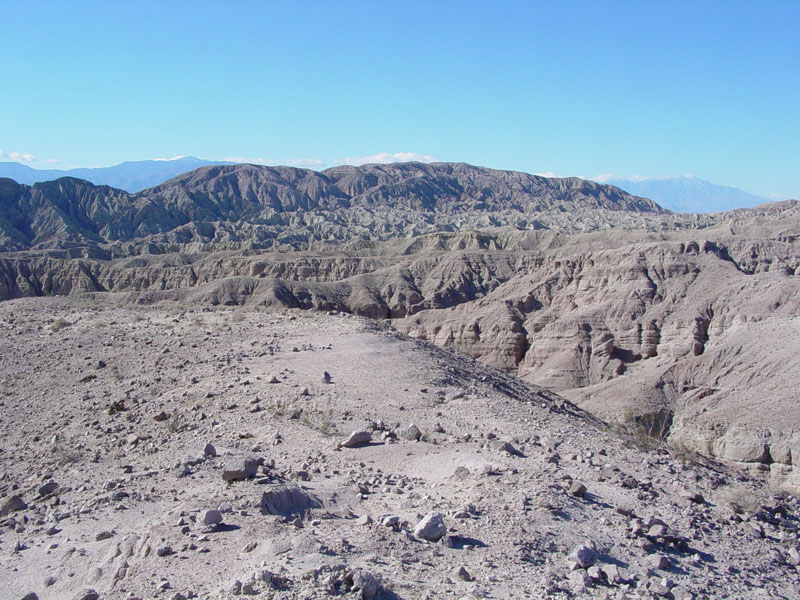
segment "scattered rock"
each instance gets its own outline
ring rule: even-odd
[[[441,514],[437,512],[429,512],[422,520],[418,522],[414,529],[414,533],[417,537],[428,541],[435,542],[439,540],[446,533],[447,529]]]
[[[586,495],[587,489],[581,482],[575,481],[570,485],[569,490],[569,494],[575,497],[582,498]]]
[[[582,544],[573,549],[573,551],[569,554],[568,558],[577,563],[579,567],[585,569],[593,565],[597,559],[597,553],[593,548],[586,544]]]
[[[204,448],[203,451],[203,455],[207,457],[211,457],[212,458],[217,456],[217,451],[215,447],[212,443],[207,443]]]
[[[358,569],[353,572],[352,578],[353,584],[353,589],[360,592],[361,598],[366,599],[374,598],[377,594],[379,589],[379,584],[374,575],[362,569]]]
[[[422,437],[422,433],[416,424],[412,423],[402,430],[401,435],[404,439],[411,441],[418,441]]]
[[[6,516],[10,513],[26,509],[27,505],[19,495],[12,495],[0,504],[0,517]]]
[[[222,474],[222,479],[229,482],[238,480],[254,478],[257,474],[258,468],[262,461],[254,458],[240,458],[233,460],[224,467]]]
[[[340,443],[340,447],[350,448],[355,447],[369,443],[372,439],[370,432],[363,430],[358,431],[353,431],[346,440]]]
[[[38,496],[42,497],[46,496],[54,492],[59,486],[58,482],[51,480],[39,487],[38,492]]]
[[[198,514],[197,519],[198,525],[203,527],[208,526],[214,526],[223,522],[222,514],[219,510],[213,509],[203,510]]]

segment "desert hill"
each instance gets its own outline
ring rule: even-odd
[[[796,340],[800,225],[800,203],[789,201],[710,215],[676,215],[618,189],[575,179],[552,179],[461,164],[408,164],[337,167],[320,173],[302,169],[240,165],[204,167],[134,195],[71,178],[25,187],[4,179],[0,188],[5,251],[0,257],[0,298],[86,294],[116,304],[139,305],[174,302],[205,306],[236,305],[340,311],[389,321],[402,332],[452,349],[560,393],[606,420],[649,429],[676,447],[750,465],[778,487],[800,490],[795,464],[800,417],[795,406]]]
[[[0,566],[4,598],[42,600],[299,598],[431,599],[492,598],[796,598],[800,507],[795,497],[772,493],[764,483],[717,463],[640,446],[638,440],[618,434],[558,396],[491,367],[397,333],[386,323],[339,313],[235,307],[204,308],[171,302],[160,306],[113,308],[105,295],[16,299],[0,304],[1,441]]]
[[[138,240],[211,243],[247,241],[254,248],[267,248],[280,244],[302,250],[316,243],[358,239],[371,240],[482,226],[509,225],[525,228],[560,223],[576,227],[598,220],[591,212],[662,214],[663,210],[651,201],[626,194],[617,188],[578,179],[549,179],[528,174],[447,163],[431,164],[411,163],[354,167],[336,167],[320,173],[304,169],[247,165],[212,166],[200,168],[134,195],[69,177],[28,186],[4,179],[0,185],[0,249],[12,251]]]

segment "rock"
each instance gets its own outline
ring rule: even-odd
[[[369,515],[362,515],[355,520],[358,525],[365,526],[373,523],[373,518]]]
[[[381,524],[385,527],[397,527],[400,521],[400,517],[396,515],[390,515],[382,518]]]
[[[325,371],[323,374],[322,378],[322,382],[325,384],[330,384],[332,380],[332,378],[329,372]]]
[[[612,564],[603,564],[601,568],[609,584],[616,584],[624,582],[617,566]]]
[[[256,541],[252,540],[249,542],[243,547],[242,552],[245,553],[249,553],[256,549],[257,545],[258,545]]]
[[[102,541],[110,538],[115,536],[116,532],[113,530],[103,530],[105,531],[98,532],[95,537],[95,541]]]
[[[10,513],[26,509],[27,505],[19,495],[12,495],[4,501],[0,507],[0,517],[6,516]]]
[[[266,514],[281,515],[287,517],[303,513],[309,509],[322,507],[322,502],[316,497],[309,492],[299,487],[292,485],[283,485],[274,487],[263,493],[260,504],[262,512]]]
[[[212,458],[217,456],[217,451],[214,445],[210,443],[207,443],[204,448],[203,451],[203,455],[207,457],[211,457]]]
[[[647,537],[653,538],[657,538],[662,537],[667,534],[667,527],[662,524],[658,523],[651,526],[646,533]]]
[[[169,419],[169,415],[166,412],[162,411],[161,412],[154,416],[153,419],[157,422],[161,422],[165,421]]]
[[[472,581],[472,577],[464,566],[459,566],[455,571],[454,576],[456,579],[469,582]]]
[[[202,510],[197,517],[197,524],[200,526],[212,526],[217,525],[223,522],[222,514],[219,510],[213,509],[208,510]]]
[[[587,569],[587,574],[592,580],[597,581],[601,581],[604,577],[604,572],[601,568],[596,565],[593,565]]]
[[[658,596],[665,597],[671,596],[670,588],[657,581],[653,581],[648,584],[648,588],[650,592]]]
[[[699,504],[705,503],[705,499],[700,493],[692,491],[684,491],[680,496],[687,499],[691,502]]]
[[[73,600],[98,600],[100,596],[95,590],[90,588],[87,588],[80,591],[74,596],[73,595]]]
[[[51,480],[39,487],[38,492],[38,496],[42,497],[46,496],[54,492],[60,485],[56,482]]]
[[[587,489],[583,483],[576,481],[570,485],[569,490],[569,494],[575,497],[583,498],[585,496]]]
[[[647,562],[649,567],[656,570],[668,570],[671,566],[671,562],[669,558],[662,555],[655,554],[648,556]]]
[[[422,433],[416,424],[412,423],[402,430],[401,435],[404,439],[411,441],[418,441],[422,437]]]
[[[353,431],[346,440],[340,443],[340,447],[350,448],[369,443],[372,439],[370,432],[363,430],[358,431]]]
[[[580,567],[585,569],[593,565],[597,559],[597,554],[595,550],[588,545],[582,544],[573,549],[573,550],[568,557],[571,560],[576,562]]]
[[[108,365],[102,360],[98,360],[95,366],[95,367],[97,370],[105,368]]]
[[[258,459],[250,458],[240,458],[233,460],[224,467],[222,474],[222,479],[229,482],[239,480],[252,478],[256,476],[260,462]]]
[[[353,572],[352,578],[354,590],[360,591],[361,598],[366,599],[373,598],[377,595],[379,588],[378,580],[369,572],[362,569],[358,569]]]
[[[166,545],[157,548],[156,552],[159,557],[165,557],[170,555],[173,554],[173,550],[170,546]]]
[[[434,542],[438,541],[447,531],[442,515],[435,511],[427,514],[414,528],[414,534],[419,538]]]
[[[269,376],[268,383],[273,384],[275,384],[280,383],[280,379],[275,375]]]
[[[520,456],[521,453],[508,441],[497,440],[492,443],[492,447],[495,451],[505,453],[511,456]]]
[[[23,596],[21,600],[39,600],[39,599],[38,595],[34,592],[30,592]]]

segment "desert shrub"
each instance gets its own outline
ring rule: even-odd
[[[56,332],[73,324],[62,317],[58,317],[51,325],[51,331]]]

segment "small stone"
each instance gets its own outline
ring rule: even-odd
[[[593,565],[597,559],[597,555],[595,550],[586,544],[582,544],[573,549],[573,551],[569,554],[568,558],[578,563],[580,567],[585,569]]]
[[[416,424],[412,423],[402,430],[401,435],[405,439],[411,441],[418,441],[422,436],[422,432]]]
[[[621,575],[617,566],[612,564],[603,564],[601,568],[608,582],[612,584],[622,583],[623,580]]]
[[[170,555],[173,554],[173,549],[169,546],[160,546],[162,547],[158,547],[156,552],[159,557],[165,557]]]
[[[370,432],[363,430],[359,431],[353,431],[347,439],[340,443],[341,447],[349,448],[356,447],[365,444],[369,443],[372,439]]]
[[[154,416],[153,419],[158,422],[162,422],[168,420],[169,416],[166,412],[162,411],[161,412]]]
[[[493,442],[492,447],[495,451],[505,453],[511,456],[519,456],[520,453],[510,442],[497,440],[499,441]]]
[[[446,533],[447,529],[441,514],[435,511],[429,513],[415,526],[414,531],[415,536],[428,541],[436,542]]]
[[[254,540],[249,541],[244,547],[242,551],[244,553],[249,553],[256,549],[258,543]]]
[[[12,495],[0,505],[0,517],[6,516],[9,513],[26,509],[27,505],[22,498],[18,495]]]
[[[204,448],[203,452],[204,456],[208,457],[212,457],[212,458],[217,456],[217,451],[214,445],[210,443],[207,443]]]
[[[57,482],[51,480],[39,487],[38,492],[39,496],[42,497],[46,496],[54,492],[59,486]]]
[[[29,592],[29,593],[22,597],[22,600],[39,600],[39,599],[38,595],[34,592]]]
[[[369,515],[363,515],[357,518],[356,521],[357,525],[365,526],[373,523],[373,518]]]
[[[687,499],[691,502],[699,504],[705,503],[705,499],[700,493],[691,491],[686,491],[682,493],[682,497]]]
[[[390,515],[382,518],[381,524],[385,527],[395,527],[399,524],[400,518],[396,515]]]
[[[648,557],[648,564],[652,569],[659,570],[668,570],[671,566],[671,562],[669,558],[662,555],[655,554]]]
[[[464,581],[468,581],[466,582],[472,581],[472,577],[464,566],[460,566],[454,573],[455,578]]]
[[[322,378],[322,382],[325,384],[330,384],[332,380],[332,378],[329,372],[325,371],[323,374]]]
[[[379,584],[374,575],[362,569],[358,569],[352,574],[353,588],[360,591],[360,595],[362,599],[374,598],[377,594],[379,589]]]
[[[279,378],[275,375],[273,375],[268,379],[268,383],[272,384],[276,384],[281,382],[280,381]]]
[[[583,498],[587,492],[587,488],[581,483],[576,481],[572,483],[569,489],[569,494],[575,497]]]
[[[99,600],[99,594],[93,589],[89,588],[85,588],[77,593],[73,598],[73,600]]]
[[[629,517],[632,516],[634,511],[633,507],[626,505],[619,505],[615,507],[615,512],[623,516]]]
[[[223,469],[222,475],[222,479],[229,482],[244,479],[250,479],[257,475],[259,464],[258,460],[250,458],[235,459]]]
[[[601,568],[596,565],[593,565],[587,569],[587,574],[591,579],[595,581],[599,581],[603,579],[604,573]]]
[[[662,597],[666,597],[671,595],[669,588],[663,585],[659,582],[651,582],[648,586],[649,590],[654,594]]]
[[[667,532],[667,527],[662,524],[655,524],[649,528],[646,535],[651,538],[656,538],[663,537]]]
[[[95,367],[97,370],[105,368],[108,365],[102,360],[98,360],[95,366]]]
[[[217,525],[223,521],[222,513],[218,510],[214,509],[204,510],[199,513],[197,517],[197,522],[199,526],[212,526]]]
[[[95,539],[97,541],[102,541],[110,538],[117,534],[114,530],[105,530],[96,534]]]

